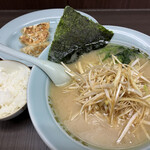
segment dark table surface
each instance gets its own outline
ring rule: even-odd
[[[3,122],[0,122],[0,150],[45,150],[49,149],[39,136],[33,126],[27,109],[21,114],[21,115],[11,120]],[[127,27],[144,33],[150,36],[150,9],[142,10],[100,10],[98,9],[94,10],[90,10],[84,9],[80,11],[82,11],[89,14],[95,18],[100,24],[107,25],[113,25]],[[0,28],[7,23],[17,17],[27,13],[35,11],[36,10],[0,10]]]

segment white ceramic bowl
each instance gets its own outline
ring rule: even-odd
[[[26,104],[22,106],[24,107],[22,107],[16,111],[9,115],[5,117],[1,118],[0,117],[0,121],[6,121],[14,118],[21,114],[23,111],[24,113],[24,111],[27,107],[27,103],[24,103]]]
[[[9,103],[5,107],[4,105],[5,111],[5,113],[7,110],[7,112],[4,117],[4,113],[2,116],[2,113],[0,115],[1,115],[0,117],[0,121],[4,121],[9,120],[16,117],[17,116],[23,112],[27,107],[27,97],[21,97],[20,97],[19,101],[14,101],[17,100],[15,99],[11,103],[10,101],[13,99],[10,99]],[[24,69],[21,71],[25,71],[25,76],[27,72],[28,74],[29,72],[27,79],[26,83],[27,81],[28,83],[28,79],[30,72],[30,68],[29,68],[25,65],[16,61],[5,60],[1,60],[0,63],[0,67],[4,68],[4,73],[8,75],[12,76],[13,73],[19,70],[21,69],[19,68]],[[13,83],[19,84],[18,83],[17,79],[13,80],[12,81],[14,82],[10,82],[8,83],[13,85],[6,85],[8,86],[7,88],[5,84],[6,82],[2,83],[4,84],[1,92],[2,93],[5,95],[4,92],[5,94],[6,90],[9,95],[9,91],[12,92],[11,90],[14,90],[14,86],[17,86]],[[23,96],[23,93],[24,95],[26,91],[23,91],[23,88],[25,87],[19,87],[22,89],[18,89],[21,91],[15,91],[15,93],[18,93],[17,95],[13,95],[13,96],[17,96],[18,99],[18,96],[19,92],[22,92],[22,96]],[[9,99],[5,99],[3,100],[7,102],[5,103],[8,103],[8,100]],[[4,97],[5,97],[9,98],[6,96],[2,97],[1,98],[2,101]],[[17,107],[13,110],[12,108],[16,107],[15,106]],[[8,89],[3,89],[5,87]],[[20,78],[19,81],[22,77],[21,75],[21,78],[19,77]],[[8,82],[10,80],[9,78]],[[26,87],[27,89],[27,84]],[[7,107],[8,109],[5,108]],[[0,111],[2,112],[3,112],[4,111]],[[1,109],[3,109],[2,107]],[[12,107],[13,106],[15,107]]]

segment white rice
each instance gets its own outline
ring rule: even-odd
[[[11,114],[15,112],[22,107],[23,107],[26,102],[27,97],[26,94],[27,84],[30,72],[30,69],[28,68],[22,67],[20,66],[18,70],[13,71],[9,73],[7,72],[6,68],[0,67],[0,118],[2,118]]]

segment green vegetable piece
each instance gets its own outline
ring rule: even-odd
[[[147,85],[145,83],[144,87],[144,91],[147,93],[145,94],[149,94],[149,89]]]
[[[48,59],[55,62],[59,63],[62,61],[65,63],[71,63],[77,60],[78,57],[84,53],[85,53],[104,47],[112,37],[113,36],[113,32],[108,30],[101,25],[90,20],[86,17],[77,12],[72,8],[68,6],[64,8],[64,12],[62,16],[55,32],[54,39],[51,45],[49,52]]]
[[[131,62],[132,58],[135,58],[136,56],[141,57],[142,55],[141,56],[141,51],[139,49],[132,47],[134,48],[130,48],[123,46],[122,46],[115,44],[108,44],[106,47],[100,50],[99,54],[103,54],[102,53],[104,54],[104,58],[101,60],[104,61],[109,58],[111,58],[112,55],[118,56],[117,57],[120,61],[121,62],[124,64],[129,64]]]

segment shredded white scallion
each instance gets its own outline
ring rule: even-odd
[[[76,102],[80,104],[81,108],[78,114],[73,116],[72,119],[76,118],[76,116],[85,114],[84,115],[86,122],[88,119],[88,115],[92,115],[97,116],[97,114],[101,114],[103,116],[108,120],[110,124],[117,124],[118,125],[124,123],[125,124],[127,120],[129,120],[127,124],[124,128],[116,142],[120,143],[124,137],[128,132],[132,132],[131,127],[138,127],[142,121],[143,124],[150,125],[150,121],[147,119],[150,114],[150,102],[149,104],[150,96],[150,91],[148,94],[144,87],[150,87],[150,82],[147,78],[143,76],[143,72],[140,71],[147,65],[147,62],[142,65],[141,66],[140,61],[138,58],[129,65],[121,63],[116,56],[112,55],[112,61],[105,63],[100,60],[99,64],[94,65],[90,63],[83,67],[80,61],[76,66],[77,71],[73,71],[66,66],[66,65],[62,63],[65,68],[67,73],[73,78],[73,83],[66,87],[65,92],[72,90],[77,90],[79,95],[76,99]],[[146,128],[142,127],[145,133],[149,138]]]

